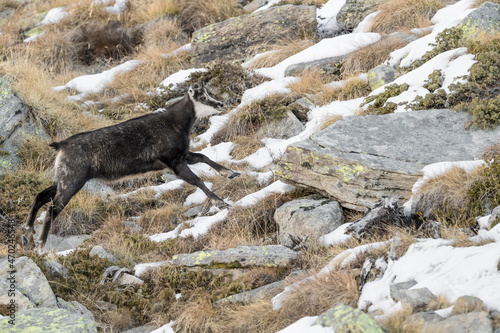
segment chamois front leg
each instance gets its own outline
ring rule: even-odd
[[[210,166],[220,173],[223,176],[230,179],[240,176],[240,173],[234,171],[226,168],[223,166],[213,161],[206,156],[202,154],[198,153],[188,152],[187,157],[186,155],[186,160],[188,164],[204,163]]]
[[[221,208],[226,208],[227,204],[215,194],[207,188],[202,180],[195,174],[191,170],[188,166],[186,161],[182,161],[176,165],[172,166],[172,170],[173,170],[176,176],[190,184],[197,186],[199,188],[207,195],[211,202]]]
[[[34,222],[37,214],[40,208],[45,204],[54,199],[57,191],[57,186],[54,182],[54,184],[44,190],[36,195],[27,220],[26,224],[22,228],[23,233],[21,237],[22,245],[27,248],[30,248],[29,244],[34,230]]]

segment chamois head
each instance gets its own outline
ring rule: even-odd
[[[214,114],[217,114],[221,112],[219,109],[223,108],[223,103],[211,97],[208,93],[204,85],[195,84],[189,88],[188,93],[189,97],[194,104],[195,113],[197,118],[200,118]]]

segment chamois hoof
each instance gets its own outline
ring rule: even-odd
[[[236,172],[233,171],[232,174],[227,178],[232,179],[238,177],[241,175],[240,173]]]

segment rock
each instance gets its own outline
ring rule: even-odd
[[[112,311],[117,309],[117,306],[114,304],[104,301],[99,300],[95,302],[98,308],[104,311]]]
[[[83,305],[79,302],[75,301],[68,302],[63,299],[59,297],[57,297],[57,301],[60,308],[71,311],[72,313],[83,316],[83,317],[87,318],[92,321],[95,321],[94,315]]]
[[[325,129],[314,134],[308,139],[289,146],[284,157],[278,163],[274,173],[285,181],[295,185],[312,188],[323,194],[334,198],[347,208],[365,211],[364,202],[376,202],[383,196],[395,196],[402,198],[410,196],[413,185],[422,174],[421,170],[425,165],[445,161],[454,161],[473,160],[479,158],[485,148],[494,144],[500,135],[500,128],[488,131],[476,130],[466,130],[463,125],[472,118],[466,113],[446,110],[426,110],[382,115],[344,117]]]
[[[482,300],[476,297],[472,296],[462,296],[457,299],[457,300],[454,305],[452,310],[452,314],[459,314],[473,312],[479,312],[486,311],[486,309]]]
[[[408,43],[410,43],[418,39],[420,37],[412,33],[402,32],[393,32],[395,33],[391,33],[388,37],[389,38],[397,40]]]
[[[269,298],[273,297],[279,293],[284,289],[285,285],[284,281],[278,281],[273,283],[248,291],[226,297],[216,302],[216,304],[224,304],[228,303],[233,304],[250,303],[256,300],[265,298]]]
[[[369,205],[369,211],[360,219],[352,223],[345,231],[346,233],[351,234],[358,239],[375,234],[377,232],[384,232],[388,225],[400,227],[406,226],[401,215],[401,208],[398,203],[399,199],[398,197],[383,197],[381,200],[374,204]]]
[[[248,13],[254,12],[256,10],[264,6],[268,3],[268,0],[254,0],[244,6],[243,9]]]
[[[130,217],[126,219],[128,220],[123,221],[123,225],[131,232],[133,233],[142,234],[144,230],[143,229],[138,223],[137,221],[141,218],[137,217]]]
[[[328,76],[333,77],[338,77],[341,73],[341,66],[342,62],[346,59],[348,55],[342,55],[342,56],[326,58],[321,59],[292,65],[286,68],[285,72],[285,76],[300,76],[304,71],[311,70],[317,70],[321,73]]]
[[[414,309],[418,309],[423,307],[436,298],[436,296],[432,294],[428,288],[418,288],[416,289],[400,289],[396,294],[391,292],[391,296],[395,301],[399,301],[410,304]]]
[[[256,138],[264,138],[287,139],[296,135],[297,135],[303,131],[305,127],[299,120],[291,111],[286,111],[286,116],[282,119],[277,120],[264,123],[259,129],[256,134]]]
[[[0,78],[0,175],[4,173],[8,170],[15,170],[20,163],[20,159],[17,154],[19,150],[23,145],[26,140],[32,137],[44,138],[48,139],[48,135],[35,118],[34,112],[29,110],[23,103],[12,91],[5,79]]]
[[[192,218],[197,217],[202,215],[204,206],[202,205],[198,205],[200,206],[195,206],[189,209],[185,212],[184,211],[183,215],[189,218]]]
[[[345,33],[352,32],[365,17],[370,14],[376,11],[379,5],[385,1],[381,0],[347,0],[337,15],[337,22],[340,29]]]
[[[144,281],[130,274],[124,273],[125,274],[121,274],[119,278],[116,281],[118,286],[139,286],[145,283],[144,282]]]
[[[294,39],[298,36],[312,37],[315,33],[316,15],[316,10],[314,6],[301,6],[285,5],[270,8],[266,10],[232,18],[228,20],[210,25],[194,32],[192,42],[192,59],[195,64],[202,64],[217,59],[242,61],[251,56],[264,51],[269,44],[288,39]]]
[[[459,26],[463,32],[465,37],[469,39],[500,32],[500,5],[492,2],[485,2],[467,16],[460,22]]]
[[[493,226],[495,221],[498,221],[496,220],[500,219],[500,206],[498,206],[494,208],[488,220],[488,225]]]
[[[368,80],[370,87],[372,91],[382,86],[395,80],[397,72],[393,67],[386,65],[382,64],[368,71],[367,76],[368,74]]]
[[[406,319],[406,322],[414,324],[426,325],[427,324],[439,321],[441,321],[443,318],[436,313],[434,312],[419,312],[421,313],[416,313],[410,316]]]
[[[314,239],[331,232],[340,226],[343,222],[343,212],[339,203],[330,199],[324,198],[317,196],[313,196],[287,202],[275,211],[274,218],[279,226],[279,240],[280,244],[290,247],[292,243],[288,234],[289,232],[298,237],[302,237],[309,235]]]
[[[9,263],[5,258],[0,261],[0,280],[10,285],[10,280],[8,280],[13,274],[15,278],[16,293],[19,292],[29,299],[33,303],[37,306],[49,308],[57,308],[58,306],[55,296],[46,278],[38,266],[33,261],[27,257],[20,257],[15,259],[14,265],[16,272],[13,273]],[[8,293],[6,289],[4,293]]]
[[[306,97],[303,97],[292,103],[288,106],[291,108],[291,112],[303,123],[307,122],[307,114],[310,109],[315,106],[315,103],[310,99]]]
[[[11,303],[11,299],[15,299],[15,306],[14,310],[16,311],[23,310],[28,308],[35,307],[35,304],[30,301],[26,296],[21,293],[16,291],[13,298],[11,293],[15,288],[15,284],[11,283],[11,280],[6,280],[2,277],[0,280],[0,304],[8,307]]]
[[[102,259],[106,259],[112,263],[115,263],[117,260],[117,258],[111,254],[108,253],[102,246],[98,245],[97,245],[93,247],[89,254],[89,257],[93,258],[91,257],[97,256]]]
[[[417,284],[417,282],[413,280],[409,281],[393,284],[390,287],[390,294],[391,298],[396,299],[394,300],[403,298],[401,291],[407,290]]]
[[[155,326],[149,325],[144,325],[146,326],[142,326],[131,329],[123,332],[124,333],[149,333],[155,330]]]
[[[109,196],[115,193],[115,191],[109,186],[100,180],[98,179],[92,179],[88,181],[87,181],[82,189],[93,195],[97,195],[104,199],[105,199]]]
[[[64,309],[38,308],[33,308],[20,311],[15,314],[15,326],[14,326],[8,322],[9,317],[0,318],[0,332],[52,332],[56,333],[60,332],[69,333],[97,333],[97,330],[95,322],[82,315],[78,315],[68,310]]]
[[[465,333],[489,333],[493,332],[492,321],[488,317],[488,312],[471,312],[473,313],[462,314],[451,316],[441,321],[432,323],[425,326],[424,331],[442,332]]]
[[[67,278],[69,270],[66,268],[56,260],[54,259],[49,259],[44,262],[45,267],[46,267],[48,272],[52,277],[59,276],[66,278]]]
[[[338,333],[359,332],[382,333],[382,330],[371,317],[360,310],[342,304],[340,304],[321,314],[314,323],[316,325],[320,325],[324,327],[332,327],[334,332]]]
[[[271,267],[288,267],[296,258],[296,253],[286,247],[278,245],[271,245],[267,246],[242,246],[221,251],[217,250],[209,251],[201,251],[190,254],[181,254],[173,256],[173,264],[176,266],[202,266],[234,268],[260,266]]]

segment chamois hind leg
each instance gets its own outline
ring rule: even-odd
[[[190,184],[194,185],[201,189],[208,197],[213,203],[217,203],[223,207],[227,206],[222,199],[221,199],[206,187],[203,181],[195,174],[189,168],[185,160],[172,167],[172,169],[176,175],[176,176]]]
[[[57,192],[49,208],[48,213],[45,219],[40,233],[36,242],[36,248],[41,249],[45,246],[51,226],[52,221],[56,219],[56,218],[68,203],[73,196],[82,188],[86,181],[85,178],[79,181],[75,181],[74,178],[71,182],[68,180],[64,180],[64,183],[58,180],[58,187]]]
[[[34,222],[37,214],[40,208],[45,204],[54,199],[57,191],[57,184],[55,183],[49,187],[42,191],[36,195],[27,220],[26,224],[22,228],[23,233],[22,238],[22,242],[23,246],[27,246],[30,240],[33,230]]]
[[[216,170],[222,175],[227,178],[231,179],[240,176],[240,173],[236,172],[225,167],[213,161],[206,156],[202,154],[198,153],[188,152],[186,159],[187,163],[189,164],[204,163],[210,166]]]

